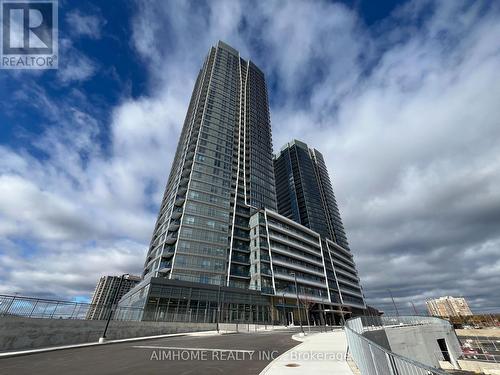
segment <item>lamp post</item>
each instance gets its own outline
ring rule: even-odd
[[[326,323],[326,316],[324,302],[324,298],[322,290],[321,293],[321,314],[323,318],[324,331],[325,333],[327,332]]]
[[[303,328],[301,319],[300,306],[298,292],[297,279],[295,271],[290,274],[294,276],[295,287],[296,293],[296,300],[298,312],[299,317],[299,321],[302,335],[305,335]]]
[[[216,328],[218,334],[219,332],[219,325],[220,307],[220,298],[221,286],[220,281],[218,287],[217,302],[217,306],[216,323]]]
[[[107,330],[111,319],[114,313],[115,303],[116,303],[116,299],[120,290],[124,277],[127,274],[121,274],[120,279],[117,290],[114,294],[112,301],[110,313],[108,316],[104,331],[101,338],[99,338],[99,343],[101,343],[105,342]]]
[[[282,293],[283,299],[283,310],[284,322],[284,326],[288,326],[287,322],[287,318],[286,314],[287,314],[286,310],[285,297],[285,292]]]
[[[345,318],[344,314],[343,303],[340,304],[341,316],[341,320],[342,326],[345,326]]]

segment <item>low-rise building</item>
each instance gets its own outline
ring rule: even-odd
[[[272,305],[276,309],[277,319],[289,323],[304,318],[296,307],[297,294],[301,308],[309,314],[307,318],[320,325],[325,319],[327,324],[339,324],[344,317],[367,308],[351,252],[308,228],[269,209],[262,209],[250,217],[250,288],[272,296],[274,301]]]

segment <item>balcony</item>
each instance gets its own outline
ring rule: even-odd
[[[345,257],[352,258],[352,253],[339,245],[338,244],[331,241],[327,241],[327,244],[331,251],[333,251],[337,250]]]
[[[174,244],[177,240],[177,233],[172,233],[166,237],[165,242],[166,244],[170,245]]]
[[[345,264],[341,262],[346,262],[347,265],[352,268],[353,266],[354,268],[354,262],[350,259],[346,257],[339,253],[335,252],[330,252],[332,253],[331,256],[333,261],[338,263],[339,264],[343,265]],[[335,257],[340,258],[340,260],[335,258]]]
[[[173,246],[168,246],[163,250],[162,257],[167,259],[172,257],[175,251],[175,247]]]
[[[324,277],[324,272],[319,271],[308,268],[304,265],[291,262],[274,257],[273,260],[273,264],[279,265],[288,268],[292,268],[303,272],[310,273],[317,276]]]
[[[260,259],[261,261],[265,261],[269,262],[270,260],[269,254],[265,253],[261,251],[260,254]]]
[[[178,230],[180,225],[180,220],[174,220],[172,221],[171,221],[169,226],[168,229],[169,232],[174,232]]]
[[[176,199],[174,205],[177,206],[182,206],[185,200],[185,195],[178,195]]]
[[[320,302],[325,302],[329,299],[326,291],[324,291],[324,295],[322,298],[321,294],[305,293],[299,286],[299,299],[304,300]],[[276,296],[294,299],[297,297],[297,294],[294,287],[290,285],[290,287],[283,289],[277,289],[275,294]]]
[[[250,263],[248,257],[246,257],[240,254],[232,254],[231,258],[231,262],[236,262],[246,264]]]
[[[179,219],[182,215],[182,208],[175,208],[172,212],[171,218],[172,217],[174,219]]]
[[[231,269],[230,272],[230,276],[241,277],[246,278],[250,278],[249,273],[250,272],[246,270],[236,269]]]
[[[296,238],[297,240],[305,242],[305,243],[315,247],[319,247],[319,242],[311,240],[306,234],[304,234],[298,230],[297,230],[286,228],[275,222],[273,222],[269,220],[268,225],[270,228],[280,232],[288,236],[290,236]]]
[[[339,283],[342,284],[350,286],[355,288],[359,288],[359,284],[345,279],[341,277],[337,277]]]
[[[261,293],[265,294],[269,294],[274,295],[274,289],[271,287],[266,287],[262,286],[260,290],[261,292]]]
[[[317,250],[315,250],[311,248],[297,243],[292,240],[291,240],[285,236],[280,235],[275,232],[270,232],[269,234],[269,238],[273,240],[284,244],[292,248],[298,249],[302,251],[307,252],[316,256],[321,257],[323,257],[322,256],[319,249],[319,244]]]
[[[320,267],[323,267],[323,263],[319,260],[317,260],[317,258],[314,259],[310,257],[306,257],[305,255],[301,255],[297,254],[294,252],[279,248],[274,246],[272,249],[273,253],[275,252],[279,254],[298,259],[309,263],[314,264]]]
[[[260,273],[263,275],[272,276],[272,273],[270,269],[268,268],[261,268]]]
[[[339,268],[336,268],[335,271],[338,274],[345,276],[349,278],[353,278],[359,281],[359,277],[358,279],[357,274],[348,272]]]
[[[364,298],[361,292],[355,292],[351,290],[345,290],[341,287],[340,286],[340,291],[342,295],[347,294],[355,296],[360,298]]]
[[[297,276],[297,282],[304,284],[324,288],[326,287],[326,283],[323,281],[308,279],[301,277]],[[278,271],[274,271],[274,277],[293,282],[295,280],[294,276],[289,274]]]

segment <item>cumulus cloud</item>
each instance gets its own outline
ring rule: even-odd
[[[86,107],[44,97],[42,88],[31,88],[38,93],[32,104],[51,108],[47,115],[57,123],[57,129],[50,126],[35,146],[48,157],[36,159],[29,150],[0,147],[0,189],[0,235],[9,250],[0,256],[4,289],[32,291],[14,272],[27,264],[18,237],[39,240],[43,244],[31,257],[53,271],[36,275],[54,287],[61,296],[90,293],[99,274],[140,270],[195,78],[210,45],[222,38],[265,70],[270,92],[272,125],[275,150],[292,138],[300,138],[324,153],[368,301],[390,312],[392,308],[387,288],[392,290],[402,311],[413,301],[421,311],[425,298],[446,294],[467,296],[478,312],[499,306],[500,193],[497,188],[500,182],[500,112],[496,99],[500,96],[500,54],[498,6],[489,2],[410,2],[396,9],[391,16],[368,28],[356,11],[335,2],[256,2],[216,1],[205,3],[151,1],[137,2],[132,27],[131,43],[149,76],[148,92],[138,98],[123,98],[110,115],[108,148],[96,142],[104,126]],[[83,282],[84,271],[74,265],[83,263],[87,254],[91,259],[93,283]],[[80,258],[62,260],[78,247]],[[118,264],[121,248],[127,261]],[[55,266],[69,271],[57,273]]]
[[[0,242],[5,251],[0,254],[0,266],[3,270],[2,277],[5,281],[0,284],[0,293],[5,294],[19,293],[23,295],[33,295],[45,297],[73,298],[78,297],[88,297],[90,292],[94,289],[97,281],[104,274],[121,274],[125,270],[129,272],[138,272],[143,261],[143,244],[128,240],[115,240],[109,243],[101,243],[97,246],[91,244],[83,245],[75,241],[60,243],[56,249],[51,241],[37,244],[38,250],[45,256],[32,256],[18,253],[16,244],[5,241]]]
[[[60,51],[60,59],[61,63],[57,71],[57,75],[60,83],[64,85],[85,81],[92,77],[96,72],[98,68],[98,64],[74,47],[72,41],[68,39],[63,39],[59,41]]]
[[[87,37],[93,39],[99,39],[101,36],[101,32],[106,22],[100,15],[95,15],[83,14],[80,10],[75,10],[68,13],[66,17],[66,22],[68,26],[70,33],[75,36],[82,36]]]

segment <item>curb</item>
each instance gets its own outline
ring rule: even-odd
[[[276,363],[277,362],[281,360],[281,358],[285,356],[290,352],[294,350],[295,350],[302,345],[304,345],[304,342],[300,343],[286,351],[269,363],[259,374],[260,375],[265,375]],[[292,338],[296,341],[300,341],[293,338],[294,335],[292,335]]]

